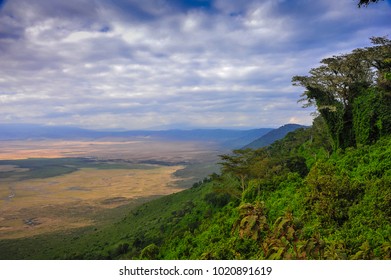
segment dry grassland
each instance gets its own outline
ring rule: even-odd
[[[3,180],[0,185],[0,239],[30,236],[55,230],[79,227],[94,224],[93,216],[108,208],[112,208],[127,203],[135,198],[169,194],[180,190],[175,184],[176,179],[172,174],[183,166],[160,166],[152,169],[128,169],[100,170],[88,168],[84,168],[72,173],[60,176],[41,179],[20,180],[16,177]],[[3,167],[5,169],[13,168],[13,166]]]
[[[0,160],[9,160],[35,158],[91,157],[102,160],[129,160],[133,162],[168,162],[175,166],[156,166],[152,169],[111,169],[107,170],[84,168],[69,174],[43,179],[34,179],[24,180],[18,175],[27,170],[10,164],[0,166],[0,173],[12,171],[14,175],[7,177],[0,178],[0,239],[24,237],[53,231],[80,227],[88,225],[96,224],[107,209],[131,203],[137,198],[145,198],[169,194],[180,190],[176,184],[177,178],[172,174],[183,167],[180,163],[203,162],[215,160],[218,153],[213,146],[209,146],[205,143],[184,142],[155,141],[148,139],[108,139],[77,141],[43,139],[45,140],[34,140],[0,141]]]

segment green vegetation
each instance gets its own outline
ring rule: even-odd
[[[82,168],[109,169],[147,169],[156,168],[152,165],[131,163],[124,161],[116,161],[98,160],[90,158],[30,158],[32,159],[14,160],[0,160],[0,165],[12,165],[22,169],[23,170],[15,170],[3,172],[0,172],[0,178],[4,178],[16,175],[22,179],[35,179],[40,178],[40,179],[58,176],[74,172]]]
[[[390,89],[391,85],[390,77],[391,67],[391,40],[384,37],[375,37],[371,39],[374,46],[355,50],[351,53],[323,59],[321,66],[310,70],[310,76],[293,76],[293,84],[305,87],[306,91],[302,95],[302,100],[307,102],[305,106],[315,105],[326,124],[334,145],[334,149],[352,147],[358,144],[366,144],[377,140],[382,135],[387,133],[391,127],[391,113],[389,109],[391,105]]]
[[[375,47],[357,50],[350,54],[323,60],[324,65],[311,71],[311,77],[295,77],[294,81],[305,87],[304,99],[316,106],[320,114],[310,128],[302,128],[290,133],[283,139],[275,142],[270,146],[258,149],[235,150],[230,155],[221,155],[221,175],[214,174],[184,191],[154,200],[134,208],[111,225],[99,228],[86,228],[64,234],[54,234],[25,239],[0,241],[1,258],[118,259],[333,259],[391,259],[391,84],[390,75],[391,42],[384,38],[374,38]]]

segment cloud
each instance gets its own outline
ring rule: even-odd
[[[85,1],[14,0],[6,2],[0,12],[0,122],[30,122],[73,125],[91,128],[116,128],[131,129],[169,127],[180,124],[185,127],[274,127],[296,120],[304,124],[311,124],[310,109],[303,109],[296,103],[302,90],[291,86],[291,76],[307,74],[322,58],[368,45],[370,36],[385,36],[390,26],[389,14],[391,7],[384,2],[365,9],[358,9],[354,3],[335,1],[256,1],[153,0],[149,1],[124,0],[114,1],[103,0]]]

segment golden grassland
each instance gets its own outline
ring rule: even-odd
[[[205,143],[182,141],[171,142],[137,138],[135,139],[63,140],[54,140],[50,139],[30,140],[0,141],[0,160],[12,160],[34,158],[40,158],[89,157],[103,161],[120,160],[135,162],[164,162],[171,166],[154,165],[154,168],[136,169],[106,169],[82,168],[69,174],[41,179],[23,179],[22,173],[29,170],[13,164],[0,165],[0,175],[10,172],[11,176],[0,176],[0,239],[26,237],[58,230],[66,230],[91,225],[95,225],[101,221],[103,216],[111,209],[128,205],[145,199],[169,194],[182,190],[177,183],[178,177],[173,176],[175,172],[185,167],[181,163],[214,161],[218,153],[213,146],[209,146]]]
[[[91,225],[95,222],[92,217],[104,209],[116,207],[137,198],[144,197],[170,194],[182,190],[175,185],[177,178],[173,177],[174,172],[184,167],[182,166],[157,166],[151,169],[125,169],[101,170],[90,168],[84,168],[69,174],[42,179],[35,179],[21,180],[16,176],[1,181],[0,188],[0,239],[24,237],[59,230]]]

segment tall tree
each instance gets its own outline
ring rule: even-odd
[[[324,119],[334,142],[334,148],[345,148],[356,144],[353,121],[353,104],[357,97],[361,95],[363,91],[374,86],[389,85],[388,74],[391,70],[389,61],[391,57],[391,40],[384,37],[375,37],[370,39],[374,46],[354,50],[350,53],[321,60],[322,66],[309,70],[310,76],[295,76],[292,80],[293,84],[305,87],[306,91],[301,95],[302,99],[300,101],[306,102],[303,107],[315,106]]]
[[[231,155],[226,154],[219,157],[224,161],[219,163],[222,167],[222,171],[233,174],[235,176],[240,180],[240,184],[242,191],[245,191],[246,181],[249,175],[249,171],[251,164],[251,160],[254,154],[254,151],[250,149],[246,149],[242,150],[241,149],[233,150]]]

